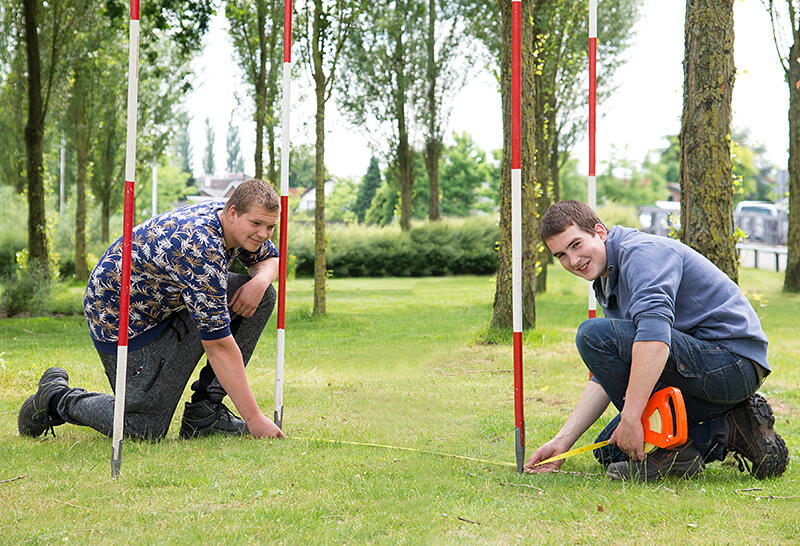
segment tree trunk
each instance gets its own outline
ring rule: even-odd
[[[425,158],[430,190],[428,213],[429,220],[436,221],[440,219],[439,178],[439,161],[441,154],[442,144],[439,132],[437,116],[436,89],[435,39],[436,0],[428,0],[428,23],[426,41],[426,77],[428,85],[427,96],[428,118],[428,133],[425,148]]]
[[[410,222],[412,210],[413,165],[406,122],[406,88],[405,65],[403,59],[404,51],[402,30],[398,29],[395,41],[394,59],[395,73],[397,84],[395,99],[395,114],[398,126],[398,140],[396,151],[397,180],[400,187],[401,197],[401,209],[400,226],[402,231],[410,231]]]
[[[25,128],[25,138],[27,162],[28,218],[28,249],[29,263],[39,262],[45,279],[49,280],[49,275],[43,177],[43,149],[44,115],[41,87],[41,68],[37,14],[38,1],[33,0],[25,0],[23,8],[25,23],[25,37],[27,57],[28,103],[28,117]]]
[[[538,232],[539,218],[537,211],[537,202],[542,189],[536,174],[537,122],[541,119],[535,111],[536,90],[534,84],[536,69],[534,54],[534,41],[532,21],[535,7],[534,2],[522,2],[521,57],[521,163],[522,193],[521,197],[522,231],[522,327],[526,329],[535,327],[536,319],[535,301],[539,238]]]
[[[522,290],[523,328],[535,326],[535,273],[538,221],[535,216],[535,204],[536,182],[534,174],[535,125],[533,77],[534,69],[531,30],[532,2],[522,2],[522,53],[522,151],[521,159],[522,177]],[[500,239],[498,245],[498,269],[491,327],[506,328],[513,326],[513,315],[511,217],[512,202],[511,187],[511,133],[512,107],[511,41],[512,37],[511,16],[511,2],[498,0],[502,16],[501,85],[501,99],[503,114],[503,157],[501,167],[500,202]]]
[[[275,135],[275,128],[274,124],[267,124],[266,129],[268,162],[266,179],[274,188],[279,189],[279,184],[277,178]]]
[[[539,190],[536,199],[536,214],[540,219],[550,205],[553,180],[550,168],[550,156],[552,127],[547,123],[538,123],[535,128],[535,141],[536,145],[534,161],[535,167],[535,175]],[[551,105],[550,97],[554,95],[556,71],[554,67],[546,65],[546,59],[552,59],[552,56],[541,55],[537,58],[533,77],[535,93],[533,102],[535,119],[540,120],[550,119],[548,112]],[[536,255],[537,267],[535,275],[537,292],[544,292],[546,288],[546,283],[548,252],[544,245],[540,245]],[[534,24],[531,37],[532,41],[531,47],[536,48],[537,42],[541,40],[543,31]],[[537,1],[535,7],[537,9],[541,1]]]
[[[788,254],[783,289],[787,292],[800,292],[800,86],[800,63],[790,61],[800,58],[800,29],[793,29],[794,40],[789,55],[789,70],[787,74],[790,100],[789,109],[789,130],[790,134],[788,167],[789,175],[789,205]]]
[[[269,69],[265,86],[265,100],[264,104],[267,139],[268,165],[269,171],[266,178],[277,190],[280,186],[277,177],[275,135],[275,129],[277,122],[275,112],[278,93],[278,69],[283,66],[282,59],[279,61],[276,56],[278,32],[272,32],[269,37],[269,41],[267,45],[267,57],[269,64]],[[271,13],[273,29],[282,28],[283,5],[280,3],[280,9],[276,9],[277,2],[273,2]]]
[[[110,195],[103,195],[101,198],[101,238],[104,243],[108,244],[110,235]]]
[[[320,33],[325,32],[321,27],[322,22],[322,0],[315,0],[312,41],[313,76],[315,84],[316,107],[315,124],[316,137],[315,174],[315,248],[314,271],[314,299],[313,314],[317,315],[326,314],[326,279],[327,275],[326,260],[325,215],[325,170],[324,157],[325,135],[325,99],[326,79],[322,64],[322,53],[320,49]]]
[[[80,280],[88,280],[88,268],[86,254],[86,189],[88,160],[89,156],[85,98],[86,90],[82,64],[79,60],[74,71],[73,94],[74,92],[75,138],[76,158],[77,162],[76,185],[75,236],[74,261],[76,278]]]
[[[266,35],[265,27],[266,21],[265,3],[261,1],[256,2],[258,34],[259,34],[259,59],[256,77],[254,84],[255,94],[255,111],[254,118],[256,126],[256,137],[254,157],[254,177],[258,179],[263,179],[263,152],[265,119],[266,115],[265,109],[266,99],[266,68],[267,58]]]
[[[736,254],[732,205],[733,197],[733,183],[730,150],[730,132],[731,98],[735,75],[733,56],[733,0],[687,0],[685,29],[684,96],[680,141],[681,147],[680,177],[681,189],[681,240],[707,257],[733,280],[738,283],[738,264]]]

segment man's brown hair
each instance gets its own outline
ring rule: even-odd
[[[550,206],[542,218],[540,224],[540,237],[541,241],[546,241],[551,238],[562,233],[572,225],[576,226],[587,233],[594,234],[594,229],[597,224],[603,224],[593,209],[582,202],[571,200],[566,200],[554,204]]]
[[[232,205],[239,214],[244,214],[248,212],[252,206],[259,206],[270,212],[280,209],[280,200],[275,190],[271,184],[259,179],[249,179],[242,182],[237,186],[225,205],[223,212],[227,212]]]

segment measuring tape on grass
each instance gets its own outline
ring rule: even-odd
[[[299,436],[288,436],[287,438],[301,441],[314,442],[319,442],[359,446],[374,447],[390,450],[398,450],[421,453],[482,463],[494,465],[516,467],[516,464],[509,462],[494,461],[437,451],[418,448],[388,445],[374,443],[350,441],[332,439],[310,438]]]
[[[679,389],[674,387],[668,387],[658,391],[652,395],[643,412],[641,419],[644,430],[644,437],[645,443],[644,452],[648,453],[657,448],[671,448],[685,443],[688,438],[688,430],[684,400]],[[574,449],[539,462],[534,467],[560,460],[608,445],[610,441],[606,440]]]
[[[645,452],[649,452],[657,447],[668,448],[683,444],[687,441],[687,424],[684,401],[679,388],[668,387],[653,393],[642,415],[642,423],[644,428]],[[499,466],[517,467],[513,462],[495,461],[425,449],[365,442],[297,436],[287,436],[292,440],[378,448],[420,453]],[[586,452],[610,444],[607,440],[568,451],[540,462],[536,466],[556,461]]]

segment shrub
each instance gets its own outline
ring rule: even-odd
[[[327,232],[326,266],[334,277],[427,276],[437,276],[457,274],[489,274],[496,271],[497,263],[496,243],[499,235],[496,220],[486,217],[472,218],[415,224],[409,232],[402,232],[395,226],[383,228],[359,225],[328,225]],[[299,225],[292,233],[289,243],[290,250],[296,257],[296,273],[300,276],[312,276],[314,268],[314,240],[313,225]]]
[[[19,269],[4,279],[2,295],[0,299],[0,309],[8,316],[13,316],[25,312],[33,314],[39,314],[44,311],[48,303],[50,292],[50,284],[39,268],[32,265],[31,266]]]

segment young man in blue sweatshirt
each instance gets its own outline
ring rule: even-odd
[[[756,391],[770,371],[767,356],[767,340],[755,312],[737,285],[705,257],[679,241],[618,226],[608,230],[590,207],[577,201],[564,201],[551,206],[541,220],[541,238],[566,270],[591,282],[605,318],[589,319],[579,326],[576,338],[577,349],[592,375],[571,415],[556,436],[536,450],[526,465],[527,472],[548,472],[561,467],[562,460],[534,467],[539,462],[569,450],[578,438],[602,415],[611,401],[620,413],[603,430],[597,440],[610,440],[611,444],[594,452],[611,478],[649,481],[668,476],[690,477],[702,471],[706,462],[724,459],[731,450],[744,468],[742,457],[749,460],[751,473],[760,479],[783,474],[789,454],[782,438],[774,431],[772,409]],[[681,446],[644,453],[641,415],[652,393],[668,385],[680,389],[686,405],[689,440]]]

